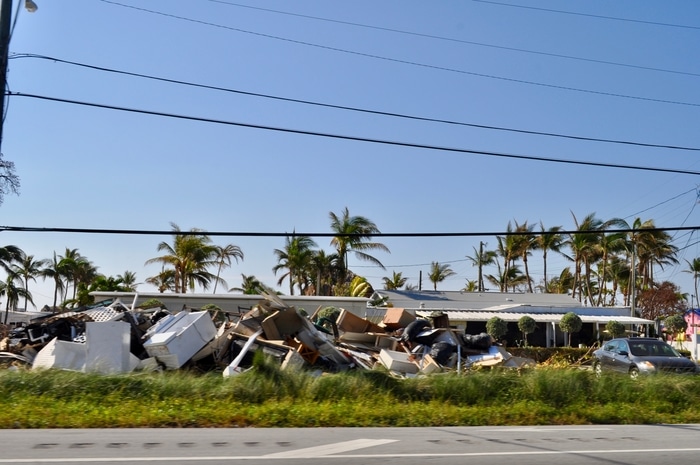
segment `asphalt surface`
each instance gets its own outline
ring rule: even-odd
[[[289,465],[316,463],[323,464],[455,464],[459,463],[536,465],[623,464],[636,465],[678,463],[697,463],[700,452],[700,425],[625,425],[497,427],[371,428],[257,429],[94,429],[0,430],[1,451],[0,464],[126,463],[219,464],[242,462],[272,463],[280,460]]]

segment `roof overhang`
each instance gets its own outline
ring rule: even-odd
[[[442,311],[442,313],[447,315],[450,321],[487,321],[494,317],[498,317],[507,322],[516,322],[524,316],[529,316],[539,323],[559,323],[564,315],[560,313],[524,313],[504,312],[464,311],[454,310],[452,311]],[[611,321],[616,321],[625,325],[637,324],[648,325],[656,323],[652,320],[628,316],[607,316],[578,314],[583,323],[589,323],[606,324]],[[425,318],[429,318],[434,311],[417,310],[415,315]]]

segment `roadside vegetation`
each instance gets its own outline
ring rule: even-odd
[[[197,373],[181,371],[106,376],[65,371],[0,370],[0,395],[5,406],[0,412],[0,428],[231,427],[377,427],[584,424],[700,423],[700,376],[656,376],[633,380],[623,376],[611,375],[598,378],[588,369],[540,367],[520,372],[516,370],[479,370],[460,374],[452,373],[405,379],[395,378],[388,372],[377,370],[318,375],[308,371],[282,371],[277,363],[257,354],[253,368],[237,376],[225,378],[219,373]]]

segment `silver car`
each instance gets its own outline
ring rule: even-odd
[[[698,365],[692,360],[682,355],[670,345],[662,340],[651,338],[615,338],[604,343],[602,347],[593,352],[593,369],[597,375],[607,372],[617,372],[627,374],[633,378],[637,378],[640,374],[669,373],[687,374],[699,372]]]

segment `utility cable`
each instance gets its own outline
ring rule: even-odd
[[[699,171],[693,171],[667,168],[649,167],[585,161],[560,159],[534,156],[510,154],[488,151],[447,147],[405,142],[368,138],[295,129],[213,119],[129,108],[103,104],[92,103],[32,94],[26,94],[13,92],[7,95],[15,97],[23,97],[90,107],[114,110],[170,118],[257,129],[328,138],[372,143],[386,145],[477,155],[481,155],[522,160],[539,161],[574,165],[612,168],[694,175],[700,175]]]
[[[538,7],[523,5],[519,5],[507,3],[488,0],[471,0],[475,2],[484,3],[502,6],[551,12],[555,13],[580,16],[589,17],[600,19],[610,20],[660,26],[677,28],[696,29],[700,29],[698,26],[693,26],[658,22],[608,16],[575,12]]]
[[[242,29],[176,15],[124,4],[110,0],[99,0],[106,3],[166,17],[224,29],[271,39],[283,41],[295,44],[374,59],[437,70],[497,80],[546,88],[611,97],[684,106],[700,107],[700,103],[685,102],[663,99],[637,96],[558,85],[475,72],[405,60],[318,44],[257,32]]]
[[[0,226],[0,232],[33,232],[103,234],[143,235],[196,236],[264,237],[367,237],[367,234],[329,232],[324,233],[312,232],[245,232],[205,231],[201,230],[193,231],[180,231],[113,229],[40,227],[10,226]],[[376,233],[369,236],[373,238],[404,237],[420,238],[431,237],[481,237],[534,235],[530,231],[507,231],[505,232],[440,232],[418,233],[413,232],[391,233]],[[590,234],[644,232],[695,231],[700,230],[700,226],[687,226],[683,227],[662,227],[632,229],[632,228],[609,230],[582,230],[558,231],[561,235],[574,234]]]
[[[324,103],[239,90],[178,80],[139,73],[131,72],[71,61],[42,55],[22,53],[15,53],[9,59],[29,58],[46,60],[100,71],[136,77],[192,87],[238,94],[288,102],[363,113],[421,121],[431,122],[499,131],[586,141],[676,150],[700,151],[700,148],[696,147],[646,143],[622,140],[595,138],[575,135],[528,130],[462,122],[450,120],[417,116],[384,111]]]
[[[434,35],[379,26],[375,26],[353,22],[295,13],[265,8],[257,6],[245,5],[223,0],[209,0],[210,2],[215,3],[284,15],[351,26],[431,39],[509,51],[532,54],[556,58],[560,58],[579,61],[651,71],[692,76],[700,76],[700,73],[696,73],[623,63],[547,52],[504,46]]]

